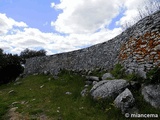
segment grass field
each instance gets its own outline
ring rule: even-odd
[[[60,73],[57,79],[55,79],[49,75],[32,75],[19,80],[15,82],[5,85],[0,86],[0,120],[7,120],[11,118],[17,119],[17,120],[21,119],[26,120],[123,120],[126,118],[121,113],[121,111],[114,107],[113,101],[106,100],[100,101],[96,101],[92,100],[90,96],[82,97],[80,93],[84,88],[85,83],[85,79],[79,75],[71,73]],[[160,111],[153,108],[148,104],[144,102],[142,96],[138,95],[138,91],[134,93],[137,100],[137,105],[141,113],[158,113],[160,116]],[[72,93],[67,95],[66,92]]]

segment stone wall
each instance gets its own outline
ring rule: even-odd
[[[25,74],[44,73],[42,72],[47,71],[52,74],[56,74],[58,73],[60,69],[64,69],[76,71],[86,71],[93,70],[97,68],[108,70],[112,68],[113,68],[114,64],[118,62],[122,63],[127,69],[128,72],[139,71],[139,70],[144,73],[145,71],[150,69],[155,66],[160,64],[160,53],[159,49],[160,45],[160,10],[152,15],[148,16],[141,20],[131,27],[126,30],[116,37],[106,42],[99,44],[83,49],[75,51],[65,53],[57,54],[51,56],[37,57],[29,59],[26,61],[24,73]]]
[[[137,73],[143,77],[145,78],[146,76],[146,72],[151,69],[152,69],[157,66],[159,66],[160,68],[160,11],[155,14],[146,18],[145,20],[140,20],[143,21],[143,24],[141,24],[139,29],[143,30],[144,31],[140,33],[138,29],[137,30],[137,34],[135,35],[130,35],[128,41],[124,43],[121,47],[120,52],[118,58],[119,62],[126,68],[128,73],[133,73],[133,72]],[[144,26],[148,28],[146,30],[144,27]],[[138,22],[137,24],[139,24]]]

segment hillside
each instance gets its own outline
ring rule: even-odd
[[[122,114],[120,109],[116,108],[114,104],[112,99],[93,100],[89,94],[85,97],[80,94],[82,90],[86,87],[90,90],[92,87],[92,85],[86,86],[86,79],[85,77],[72,72],[62,71],[58,76],[44,75],[37,75],[37,74],[25,77],[26,78],[21,78],[14,82],[6,85],[0,86],[0,119],[20,120],[22,119],[27,120],[85,120],[118,120],[116,119],[123,120],[127,118]],[[154,108],[146,102],[143,99],[142,95],[140,94],[140,90],[131,90],[136,100],[136,105],[140,113],[155,114],[160,114],[160,110]]]

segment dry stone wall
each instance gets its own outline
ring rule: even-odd
[[[160,66],[160,11],[157,11],[157,12],[151,15],[146,17],[138,22],[134,25],[126,30],[116,37],[106,42],[99,44],[83,49],[70,52],[41,57],[37,57],[26,60],[24,74],[29,75],[27,74],[42,73],[46,70],[52,74],[56,74],[60,71],[58,70],[64,69],[76,71],[91,71],[97,68],[102,69],[108,70],[112,68],[117,62],[119,62],[124,65],[127,70],[127,72],[137,72],[141,74],[141,75],[145,77],[145,72],[150,69],[157,65]]]

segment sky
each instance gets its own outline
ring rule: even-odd
[[[64,52],[66,52],[84,48],[89,46],[107,41],[121,33],[125,28],[126,24],[130,26],[139,20],[138,18],[139,10],[144,8],[147,4],[146,0],[90,0],[0,0],[0,47],[7,53],[18,54],[22,51],[27,48],[34,50],[38,50],[42,49],[46,50],[48,55]],[[155,4],[160,4],[160,0],[155,0],[154,5]],[[154,0],[147,0],[153,2]]]

